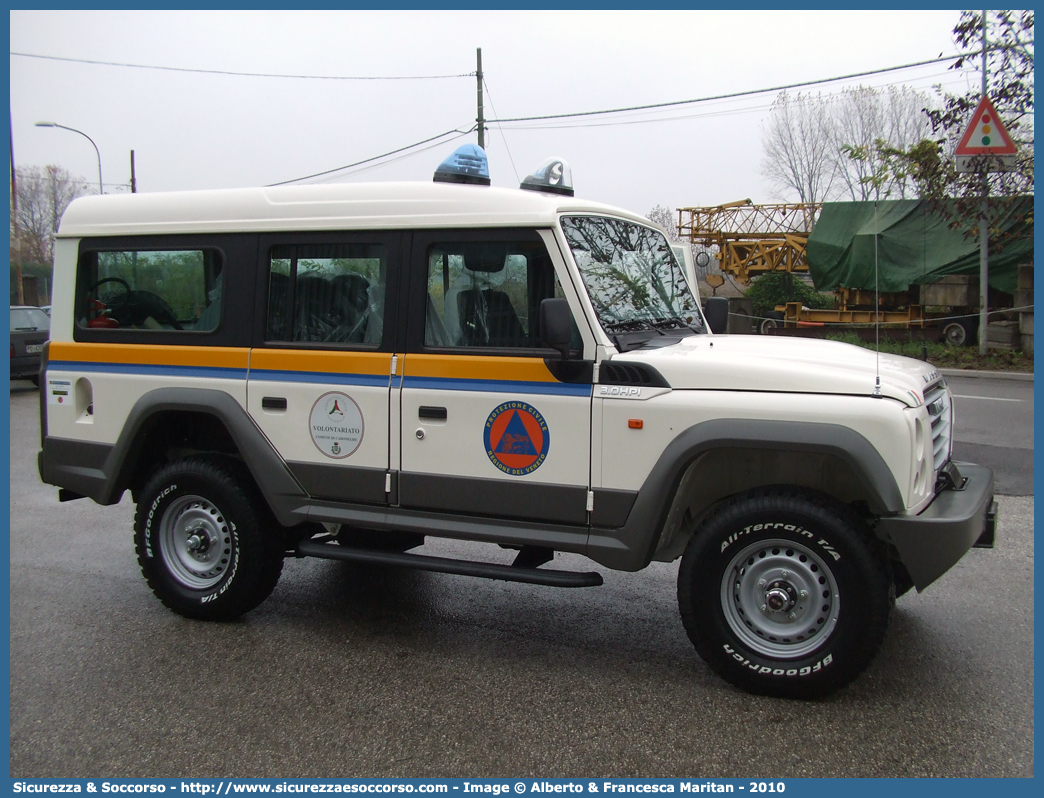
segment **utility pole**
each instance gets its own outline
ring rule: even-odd
[[[980,308],[979,331],[979,354],[985,356],[988,349],[988,201],[989,190],[988,172],[984,163],[982,169],[981,182],[982,204],[979,225],[980,247]],[[982,30],[982,70],[981,89],[983,98],[987,97],[987,11],[983,9]]]
[[[136,186],[135,165],[134,150],[130,150],[130,184],[132,193],[136,193]]]
[[[478,146],[483,149],[485,148],[484,105],[483,100],[483,78],[481,48],[477,48],[477,120]]]

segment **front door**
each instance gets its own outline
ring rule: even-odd
[[[424,232],[414,234],[411,259],[410,333],[402,371],[401,396],[401,470],[398,501],[404,507],[481,515],[507,519],[586,525],[590,478],[592,380],[580,362],[565,370],[550,360],[557,355],[541,345],[538,326],[540,300],[564,294],[543,238],[534,230]]]

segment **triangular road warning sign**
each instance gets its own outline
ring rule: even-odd
[[[1016,155],[1017,149],[987,96],[983,96],[972,117],[969,125],[955,151],[955,156],[1008,155]]]

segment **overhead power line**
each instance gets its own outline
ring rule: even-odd
[[[550,115],[485,120],[486,124],[499,124],[536,121],[561,120],[639,111],[653,110],[750,96],[880,74],[955,60],[961,56],[940,56],[938,58],[897,66],[781,86],[687,100],[603,110]],[[421,146],[456,133],[455,139],[477,129],[473,125],[470,130],[462,131],[455,129],[396,150],[323,172],[270,185],[277,186],[325,176],[366,164]],[[638,124],[648,120],[634,120],[628,122],[604,123],[609,124]],[[675,121],[670,119],[650,121]],[[557,127],[553,125],[539,127]]]
[[[412,157],[430,150],[452,142],[475,132],[478,126],[473,126],[470,130],[464,131],[447,139],[423,146],[416,146],[408,152],[403,152],[395,157],[389,157],[385,160],[355,169],[351,174],[356,175],[375,169],[381,168],[389,164]],[[337,176],[332,175],[315,182],[324,183],[334,182]]]
[[[953,55],[898,66],[860,72],[836,77],[808,81],[766,88],[705,97],[701,98],[602,110],[559,114],[486,120],[487,124],[537,121],[603,115],[635,111],[651,110],[749,96],[758,94],[776,92],[891,72],[948,61],[956,60],[963,56]]]
[[[299,79],[359,81],[380,80],[420,80],[474,77],[476,72],[448,75],[398,76],[333,76],[277,74],[244,72],[150,65],[123,63],[12,52],[11,56],[96,65],[130,68],[230,76]]]
[[[418,142],[375,156],[346,165],[306,176],[267,185],[266,187],[272,187],[279,186],[328,175],[362,165],[403,152],[446,137],[455,134],[459,137],[474,131],[477,127],[473,127],[464,131],[454,129]]]
[[[549,120],[542,123],[499,125],[500,130],[540,130],[615,127],[632,125],[655,124],[766,111],[772,107],[772,101],[765,99],[743,107],[723,108],[719,110],[709,109],[662,116],[651,116],[631,118],[626,117],[585,121],[584,117]],[[839,94],[826,94],[827,100],[837,98]],[[943,82],[935,85],[960,85],[954,82],[950,84]],[[935,79],[943,76],[934,74]],[[640,111],[634,113],[639,114],[644,113]]]

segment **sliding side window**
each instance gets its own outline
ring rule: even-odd
[[[266,341],[379,346],[382,340],[387,266],[385,247],[380,244],[352,244],[275,245],[269,250],[269,290]]]

